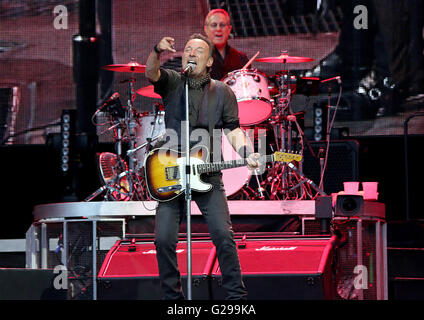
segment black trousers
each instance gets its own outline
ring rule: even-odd
[[[217,256],[222,276],[222,283],[223,287],[226,291],[226,299],[233,300],[245,299],[247,294],[245,287],[242,280],[241,271],[236,244],[233,238],[233,233],[227,201],[221,178],[215,175],[212,179],[204,179],[213,184],[213,189],[207,193],[192,192],[192,200],[196,202],[203,215],[206,220],[212,241],[216,248]],[[156,214],[155,229],[155,242],[162,292],[165,299],[184,299],[184,295],[182,291],[181,280],[177,262],[176,248],[178,240],[178,236],[179,226],[185,214],[185,195],[181,196],[168,202],[159,203]]]

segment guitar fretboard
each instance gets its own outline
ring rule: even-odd
[[[234,160],[219,162],[215,162],[196,165],[199,174],[207,173],[212,172],[216,172],[221,170],[235,168],[245,166],[247,165],[247,159],[236,159],[238,160]],[[260,162],[272,162],[274,158],[273,159],[273,155],[265,155],[260,158]]]

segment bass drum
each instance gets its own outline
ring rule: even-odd
[[[222,178],[225,190],[226,196],[228,197],[234,194],[240,190],[245,184],[249,182],[251,177],[251,173],[247,166],[235,168],[222,170]],[[224,161],[227,161],[241,159],[241,157],[234,149],[230,143],[225,135],[223,133],[222,138],[222,154]]]

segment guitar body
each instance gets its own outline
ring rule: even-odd
[[[171,200],[177,197],[185,191],[185,177],[184,168],[185,158],[184,153],[165,148],[159,148],[151,151],[147,156],[145,160],[145,174],[148,190],[152,198],[162,202]],[[190,153],[190,185],[192,190],[202,192],[209,191],[212,187],[211,185],[203,182],[200,178],[200,174],[197,173],[194,167],[199,164],[203,164],[208,160],[209,154],[208,150],[204,147],[198,147],[192,149]]]
[[[153,149],[147,156],[144,165],[147,188],[152,198],[162,202],[174,199],[185,191],[186,182],[185,169],[185,158],[184,153],[165,148]],[[211,190],[212,185],[201,180],[199,170],[203,173],[214,172],[224,169],[227,169],[247,165],[246,159],[228,161],[212,163],[208,163],[209,153],[208,148],[200,146],[192,149],[190,152],[190,186],[192,191],[205,192]],[[298,161],[302,160],[302,155],[282,152],[275,152],[270,156],[264,156],[264,162],[275,161],[281,161],[285,162]]]

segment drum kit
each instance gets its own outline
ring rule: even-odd
[[[243,68],[229,73],[221,80],[233,90],[238,102],[240,125],[258,152],[277,151],[303,153],[303,131],[299,120],[303,118],[304,112],[293,113],[290,104],[292,95],[296,93],[296,86],[299,81],[315,87],[318,79],[303,79],[290,74],[287,64],[310,62],[313,58],[290,56],[284,51],[280,56],[254,59],[257,55]],[[102,111],[108,114],[107,130],[113,130],[116,154],[104,152],[99,155],[99,169],[104,185],[85,200],[89,201],[104,193],[104,199],[110,201],[151,200],[145,184],[143,167],[145,157],[151,149],[154,142],[165,134],[165,112],[162,104],[155,102],[153,112],[137,112],[133,106],[137,94],[146,97],[160,99],[159,95],[155,93],[152,85],[135,90],[135,73],[145,73],[145,67],[132,59],[131,63],[107,65],[101,68],[110,71],[128,73],[128,102],[126,107],[112,101],[112,106],[96,111]],[[302,162],[297,163],[298,170],[287,164],[277,162],[268,165],[261,174],[252,172],[246,167],[223,170],[223,181],[228,199],[259,200],[291,200],[310,199],[314,197],[310,184],[310,180],[302,175]],[[280,64],[283,68],[272,77],[256,70],[245,67],[252,61]],[[223,134],[222,145],[222,153],[224,160],[232,160],[240,158]],[[126,154],[123,153],[123,142],[127,143]]]

